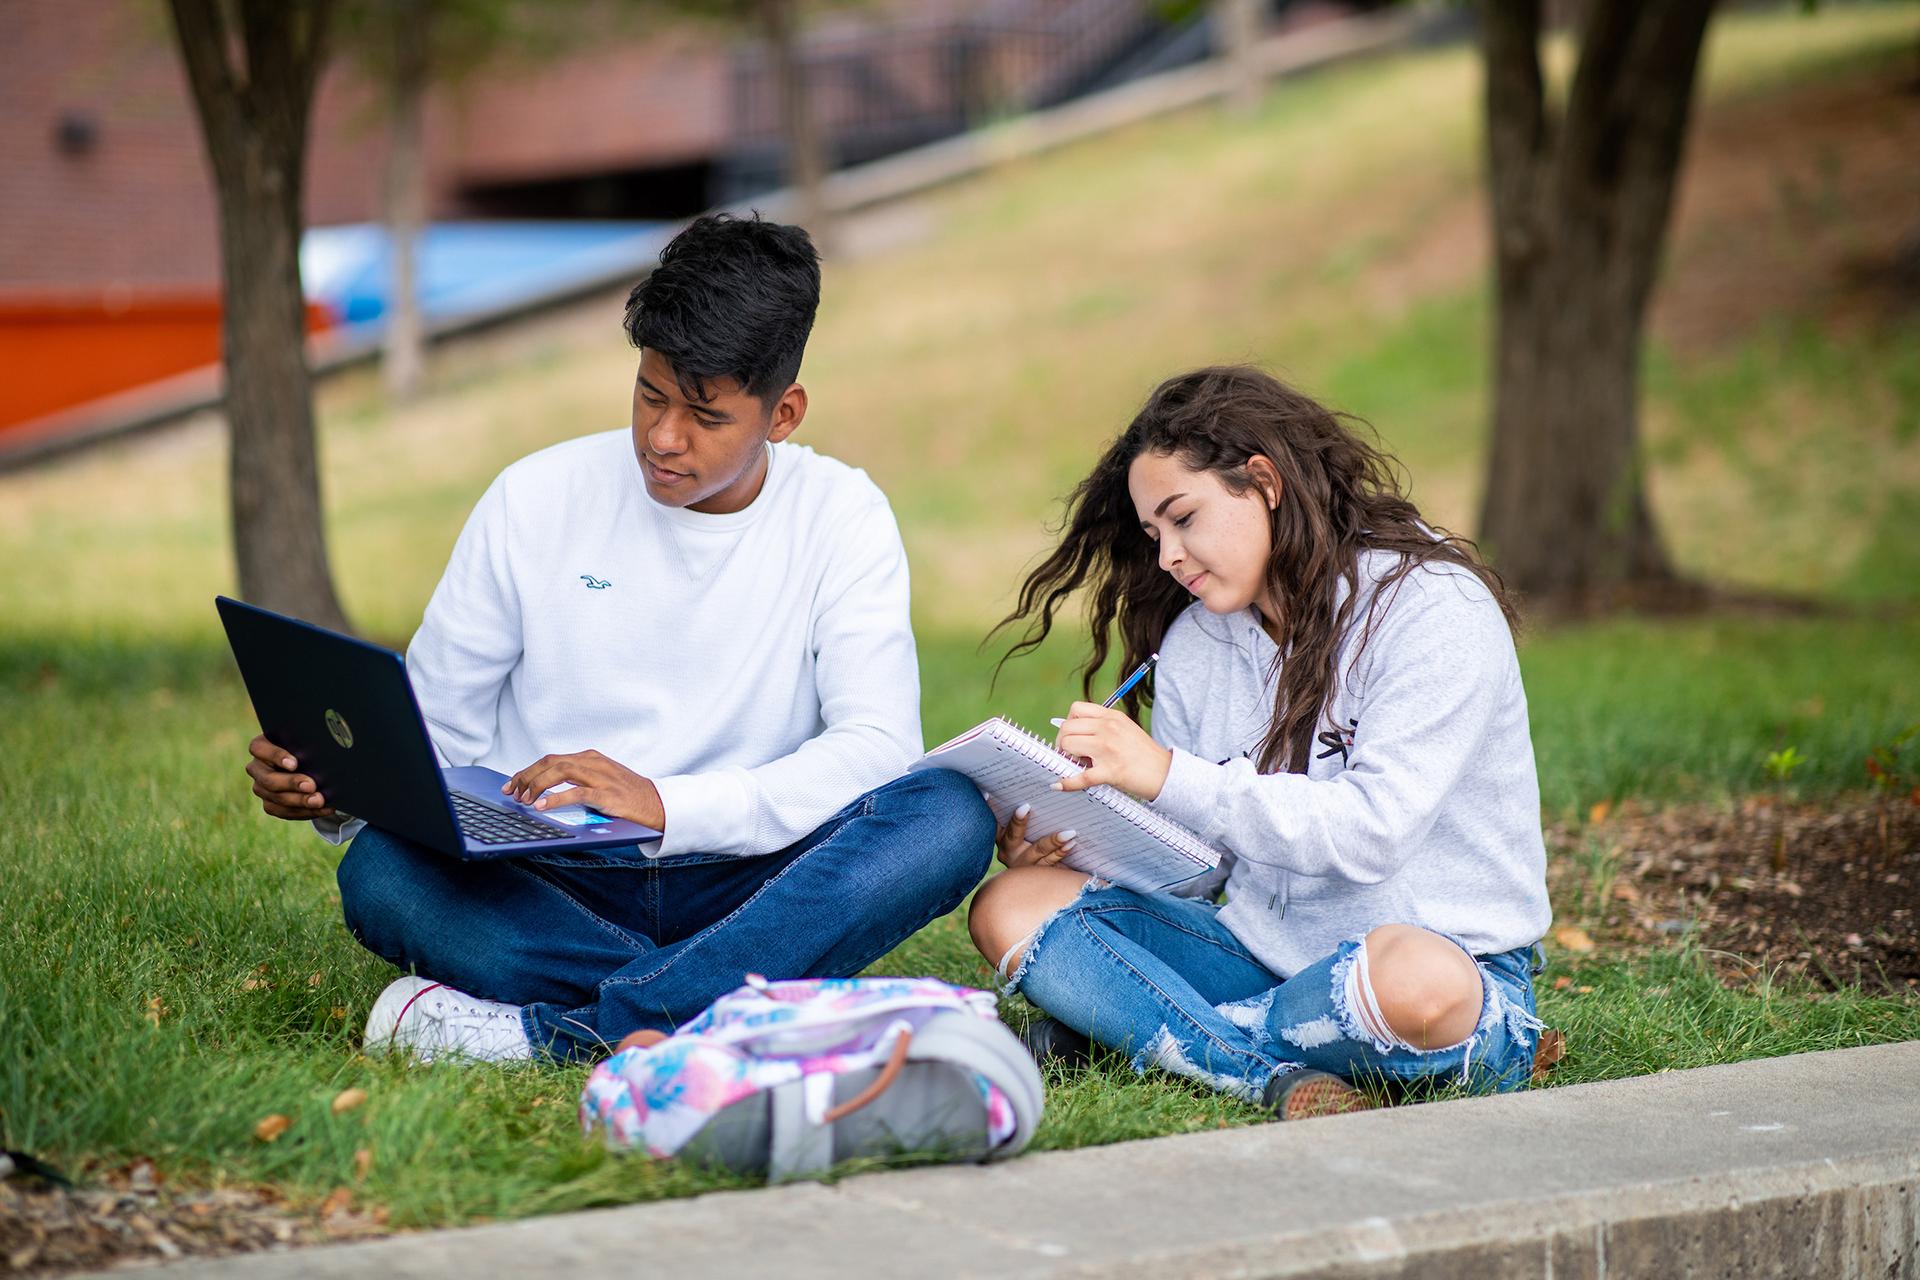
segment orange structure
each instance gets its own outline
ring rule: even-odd
[[[194,291],[136,291],[112,289],[88,294],[45,291],[0,293],[0,368],[8,372],[0,381],[0,435],[8,428],[87,401],[216,362],[221,358],[221,305],[216,295]],[[330,327],[330,315],[322,305],[309,303],[306,311],[309,333]]]

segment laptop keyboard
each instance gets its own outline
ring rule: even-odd
[[[573,835],[570,831],[511,812],[498,809],[454,791],[451,795],[457,822],[466,838],[478,844],[491,845],[538,840],[542,841],[568,839]]]

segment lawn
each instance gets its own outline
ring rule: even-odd
[[[0,1014],[0,1142],[81,1170],[150,1158],[173,1180],[273,1184],[298,1207],[344,1187],[401,1226],[446,1223],[688,1193],[724,1183],[673,1165],[609,1157],[576,1133],[577,1068],[412,1071],[357,1054],[358,1023],[392,971],[355,948],[338,923],[331,847],[258,814],[238,772],[251,726],[209,600],[230,585],[219,435],[197,426],[0,482]],[[1485,413],[1486,311],[1472,55],[1442,48],[1283,84],[1244,122],[1202,110],[1150,123],[943,193],[919,206],[917,242],[834,265],[808,367],[811,442],[868,468],[893,497],[912,556],[928,738],[937,741],[995,709],[1037,723],[1073,693],[1070,638],[1009,666],[989,695],[995,651],[978,647],[1079,471],[1158,377],[1203,360],[1257,359],[1374,423],[1409,466],[1418,499],[1443,523],[1471,527]],[[1547,817],[1576,823],[1598,801],[1714,805],[1765,786],[1763,756],[1785,742],[1809,756],[1796,783],[1815,799],[1860,786],[1862,757],[1920,717],[1920,438],[1920,321],[1813,288],[1834,254],[1866,258],[1887,249],[1887,199],[1920,223],[1911,185],[1814,126],[1849,105],[1912,137],[1912,106],[1870,96],[1909,70],[1920,6],[1878,5],[1720,19],[1646,388],[1654,503],[1682,566],[1722,582],[1816,595],[1840,607],[1818,616],[1627,619],[1528,633],[1522,647]],[[433,397],[390,414],[370,377],[337,381],[321,395],[325,473],[336,569],[350,612],[374,636],[405,642],[471,502],[501,465],[545,443],[624,422],[633,361],[610,310],[446,355]],[[1559,1083],[1920,1035],[1920,1001],[1768,983],[1728,990],[1684,941],[1664,951],[1553,957],[1578,986],[1542,992],[1543,1015],[1572,1038]],[[1166,1077],[1139,1079],[1110,1064],[1052,1079],[1041,1146],[1073,1146],[1257,1120],[1256,1113]],[[985,978],[956,917],[936,923],[877,968],[978,983]],[[276,1142],[255,1140],[254,1123],[274,1112],[293,1121]],[[335,1116],[328,1102],[348,1086],[367,1090],[366,1105]],[[1746,137],[1775,139],[1758,178]],[[1725,297],[1764,273],[1772,292]]]

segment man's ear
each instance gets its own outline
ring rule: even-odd
[[[1270,459],[1263,455],[1255,454],[1248,458],[1246,469],[1256,485],[1262,492],[1269,510],[1276,510],[1284,487],[1277,468]]]
[[[802,385],[796,383],[789,386],[775,403],[770,415],[771,427],[768,438],[769,442],[776,443],[784,441],[801,425],[808,407],[807,393]]]

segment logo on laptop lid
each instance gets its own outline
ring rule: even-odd
[[[349,724],[336,710],[329,708],[325,713],[325,723],[330,734],[341,747],[349,749],[353,746],[354,738]]]

